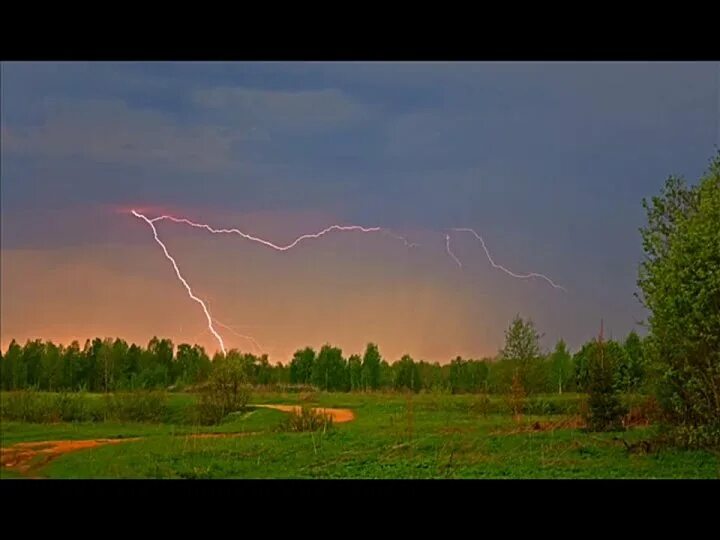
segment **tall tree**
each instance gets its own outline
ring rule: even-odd
[[[647,225],[641,229],[645,259],[640,265],[638,284],[642,292],[640,299],[650,312],[648,341],[651,360],[661,374],[659,398],[668,418],[678,428],[677,433],[684,433],[685,443],[694,445],[709,444],[720,445],[720,149],[706,172],[695,187],[688,187],[682,178],[670,177],[659,195],[643,201],[647,216]]]
[[[397,389],[407,389],[417,393],[421,390],[422,384],[421,378],[418,366],[409,355],[404,355],[400,360],[393,365],[393,370],[395,371],[394,386]]]
[[[315,351],[310,346],[303,349],[296,351],[290,363],[290,380],[291,384],[309,384],[310,382],[316,355]]]
[[[518,314],[513,320],[505,333],[505,344],[500,353],[501,361],[510,362],[513,366],[513,374],[517,373],[520,383],[527,389],[530,377],[530,372],[534,364],[540,359],[541,353],[539,343],[540,336],[535,328],[533,321],[529,319],[525,321]]]
[[[623,346],[625,352],[624,361],[619,367],[619,373],[618,373],[620,388],[625,391],[631,392],[637,390],[640,386],[645,378],[645,361],[642,341],[636,332],[632,331],[625,339]]]
[[[2,371],[0,371],[2,378],[2,388],[5,390],[13,390],[22,388],[21,373],[22,347],[13,339],[8,348],[2,362]]]
[[[557,342],[554,350],[549,357],[550,367],[553,382],[557,384],[558,393],[562,394],[563,390],[567,390],[573,378],[572,358],[563,339],[561,339]]]
[[[362,361],[362,384],[365,390],[377,390],[380,386],[380,367],[383,360],[379,352],[378,346],[373,343],[368,343]]]
[[[348,365],[350,384],[350,391],[357,391],[362,389],[362,363],[361,359],[359,355],[351,355],[348,360]]]
[[[347,390],[349,387],[349,380],[347,377],[346,360],[342,357],[342,349],[325,344],[321,349],[314,364],[311,377],[311,381],[313,385],[323,390]]]

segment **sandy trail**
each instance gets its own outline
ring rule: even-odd
[[[319,412],[330,415],[334,423],[343,423],[352,421],[355,419],[355,415],[351,409],[333,408],[313,408],[313,410]],[[301,407],[297,405],[286,405],[264,404],[257,404],[251,406],[256,407],[270,408],[286,412],[300,411]]]
[[[125,438],[123,439],[101,439],[27,442],[19,443],[7,448],[0,448],[0,466],[17,470],[23,474],[40,468],[59,456],[76,451],[107,445],[139,440],[139,438]],[[42,459],[35,460],[38,455]]]

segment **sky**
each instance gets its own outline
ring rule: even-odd
[[[606,334],[621,339],[647,316],[635,296],[644,212],[640,201],[658,193],[668,175],[676,173],[695,183],[720,143],[720,64],[707,62],[663,63],[543,62],[207,62],[2,62],[1,187],[0,346],[37,337],[64,343],[89,337],[118,337],[144,344],[154,335],[204,345],[211,353],[219,347],[200,305],[189,297],[146,223],[129,213],[134,208],[151,218],[169,213],[220,228],[234,227],[280,244],[335,224],[380,227],[420,245],[412,247],[387,234],[336,231],[281,253],[233,235],[218,235],[163,220],[155,226],[194,292],[208,307],[227,348],[267,352],[271,360],[287,362],[296,348],[333,343],[352,355],[372,340],[390,362],[407,353],[418,359],[447,363],[451,358],[492,356],[502,347],[505,330],[516,313],[535,322],[546,350],[562,337],[574,350],[597,333],[602,317]],[[542,272],[566,290],[555,289],[541,279],[516,279],[491,265],[475,237],[451,228],[472,228],[482,236],[494,262],[516,273]],[[446,233],[461,267],[446,252]]]

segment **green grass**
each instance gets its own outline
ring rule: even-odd
[[[653,428],[638,428],[619,434],[589,434],[576,429],[520,433],[511,416],[504,414],[482,414],[472,407],[477,397],[424,394],[408,397],[396,394],[290,394],[256,393],[250,403],[291,403],[354,409],[355,421],[336,425],[326,433],[289,433],[278,431],[286,413],[262,408],[230,415],[218,426],[202,427],[182,424],[183,410],[194,402],[194,396],[183,394],[170,395],[168,422],[159,424],[124,423],[50,424],[6,423],[2,424],[2,447],[23,441],[119,437],[144,437],[139,441],[85,450],[61,456],[34,474],[54,478],[720,478],[720,459],[709,452],[664,450],[647,455],[628,454],[616,435],[630,442],[650,437]],[[181,436],[201,432],[244,433],[242,437],[201,439]],[[524,417],[522,422],[558,421],[561,415]],[[549,401],[578,402],[580,395],[544,396]]]

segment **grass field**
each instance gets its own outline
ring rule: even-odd
[[[1,442],[6,456],[13,445],[46,441],[86,441],[92,439],[133,439],[52,456],[35,455],[29,468],[23,472],[3,461],[2,478],[32,477],[55,478],[720,478],[720,459],[710,452],[661,449],[646,453],[630,453],[621,439],[630,444],[651,437],[654,427],[638,426],[621,433],[586,433],[577,426],[577,415],[559,414],[516,417],[479,406],[477,397],[424,394],[409,397],[397,394],[294,394],[254,393],[252,404],[285,404],[306,403],[313,406],[353,409],[355,420],[335,425],[325,432],[290,433],[279,430],[287,413],[265,408],[250,408],[247,412],[230,414],[220,425],[200,427],[183,422],[183,412],[196,399],[190,394],[171,394],[166,417],[162,423],[127,423],[109,422],[36,424],[2,421]],[[577,395],[547,396],[548,401],[577,402]],[[228,435],[224,437],[197,437],[212,433]]]

